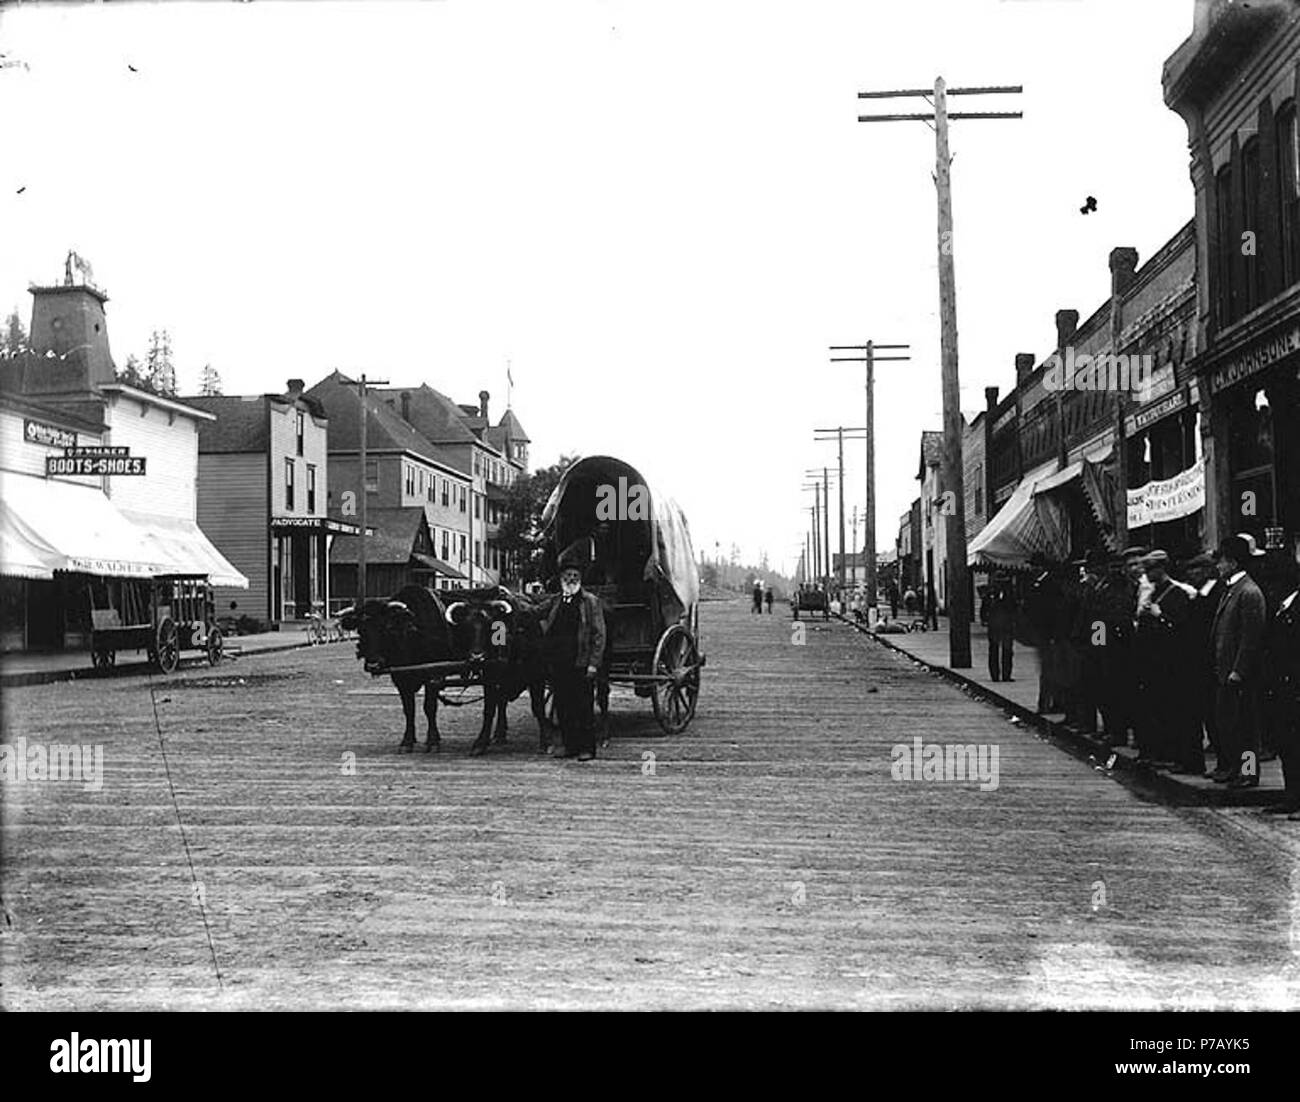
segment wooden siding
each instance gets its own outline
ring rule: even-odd
[[[0,464],[5,470],[45,477],[45,461],[47,456],[63,456],[62,447],[49,447],[27,441],[24,434],[25,414],[12,410],[0,410]],[[55,480],[101,488],[104,480],[96,476],[67,476]],[[99,434],[79,433],[75,434],[78,445],[94,445],[102,443]],[[29,419],[45,423],[54,423],[50,418],[33,415]]]
[[[269,535],[266,495],[266,456],[257,453],[237,454],[218,453],[199,455],[198,524],[216,547],[250,581],[248,590],[219,587],[215,590],[218,615],[228,615],[231,600],[238,602],[238,613],[265,619],[271,618],[268,571]]]
[[[117,507],[135,512],[194,521],[196,517],[198,450],[197,421],[127,396],[119,396],[110,400],[104,419],[109,428],[105,443],[115,446],[129,446],[132,455],[147,457],[146,477],[117,477],[110,479],[108,493]]]

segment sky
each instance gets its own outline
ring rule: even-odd
[[[805,471],[838,462],[835,445],[815,441],[814,429],[864,423],[863,368],[828,362],[830,344],[908,343],[912,360],[876,368],[877,547],[892,548],[900,517],[916,494],[920,431],[941,428],[934,134],[925,122],[858,124],[858,113],[927,110],[925,100],[859,101],[859,90],[1023,84],[1022,95],[953,98],[951,110],[1023,110],[1019,121],[954,120],[950,137],[962,408],[973,417],[988,385],[1013,386],[1015,352],[1050,353],[1057,308],[1090,315],[1109,294],[1108,251],[1125,244],[1147,259],[1194,215],[1185,125],[1161,100],[1161,65],[1191,30],[1193,0],[413,0],[403,3],[260,3],[23,5],[0,8],[0,55],[0,113],[0,311],[30,319],[29,283],[60,282],[69,248],[88,259],[105,291],[113,358],[145,354],[151,329],[171,331],[181,391],[195,393],[204,363],[220,371],[226,394],[280,392],[292,376],[312,384],[335,368],[408,386],[426,382],[465,403],[487,389],[494,422],[505,407],[509,364],[512,406],[531,438],[534,467],[569,453],[618,455],[684,508],[699,553],[729,552],[792,572],[808,523]],[[865,451],[860,440],[846,445],[846,512],[863,511]]]

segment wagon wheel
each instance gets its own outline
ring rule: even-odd
[[[154,655],[156,663],[163,673],[170,674],[177,669],[179,662],[179,642],[177,625],[171,617],[164,617],[158,627]]]
[[[694,638],[684,626],[677,624],[669,628],[660,639],[655,651],[653,671],[658,680],[654,683],[652,702],[655,716],[665,734],[679,733],[687,727],[695,714],[700,682],[698,650]]]
[[[106,671],[114,667],[115,663],[115,651],[107,648],[100,648],[92,651],[92,662],[95,669],[102,671]]]
[[[207,644],[207,654],[210,665],[215,666],[221,662],[223,651],[223,638],[221,630],[213,625],[208,635]]]

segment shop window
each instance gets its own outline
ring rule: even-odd
[[[1277,132],[1278,176],[1280,184],[1280,223],[1282,246],[1282,270],[1284,286],[1288,287],[1300,281],[1300,129],[1298,125],[1296,103],[1292,101],[1279,112],[1276,122]]]

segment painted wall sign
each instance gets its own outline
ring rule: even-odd
[[[1227,359],[1208,373],[1211,394],[1216,394],[1242,380],[1264,370],[1300,349],[1300,321],[1291,323],[1290,327],[1250,346],[1242,352]]]
[[[29,419],[24,419],[24,439],[28,442],[36,445],[68,448],[76,446],[77,441],[76,433],[50,424]]]
[[[1127,431],[1131,435],[1141,431],[1172,413],[1182,410],[1188,405],[1188,394],[1185,387],[1177,392],[1142,409],[1128,419]]]
[[[1153,481],[1139,488],[1127,490],[1128,526],[1130,530],[1151,524],[1178,519],[1191,514],[1205,506],[1205,464],[1202,458],[1192,466],[1169,479]]]
[[[47,456],[46,461],[46,477],[59,475],[98,476],[129,475],[134,476],[146,476],[146,458],[138,456]]]
[[[85,446],[65,447],[64,452],[65,457],[72,458],[89,458],[120,457],[129,456],[131,450],[126,446],[92,445],[94,446]]]

